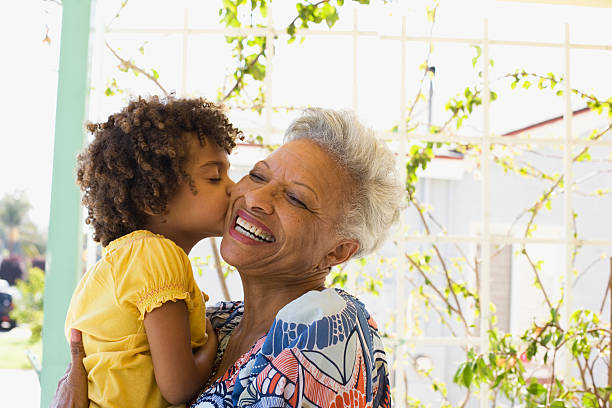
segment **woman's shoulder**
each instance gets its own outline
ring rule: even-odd
[[[328,289],[321,291],[311,291],[286,305],[277,315],[272,327],[269,332],[263,352],[269,355],[277,355],[287,348],[295,348],[305,350],[321,350],[335,346],[358,337],[366,340],[366,348],[372,350],[374,337],[379,338],[376,324],[362,303],[355,297],[340,289]]]
[[[366,320],[370,320],[370,315],[362,302],[342,289],[335,288],[331,288],[320,291],[310,291],[298,298],[288,304],[279,311],[276,318],[281,320],[294,322],[308,324],[326,317],[338,315],[343,315],[344,318],[350,318],[354,320],[358,316],[363,316]]]

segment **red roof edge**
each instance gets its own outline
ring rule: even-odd
[[[556,117],[539,122],[519,129],[502,134],[502,136],[514,136],[525,132],[526,131],[541,127],[549,124],[557,122],[563,119],[564,115],[561,115]],[[573,111],[573,115],[578,115],[590,111],[590,107],[586,107]]]

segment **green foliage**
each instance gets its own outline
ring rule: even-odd
[[[390,276],[397,262],[397,258],[388,258],[372,254],[361,258],[352,260],[347,263],[332,268],[330,273],[327,278],[326,285],[330,287],[338,287],[347,288],[354,292],[368,293],[378,296],[383,284],[384,277]]]
[[[46,240],[38,230],[37,226],[32,223],[28,217],[28,213],[31,208],[31,204],[23,192],[14,192],[16,193],[4,195],[0,202],[0,249],[4,248],[8,248],[14,244],[19,243],[26,256],[31,257],[39,255],[45,251],[46,245]]]
[[[455,374],[453,381],[466,388],[477,387],[487,384],[493,392],[503,394],[511,403],[527,407],[535,407],[577,406],[576,401],[580,401],[583,407],[607,407],[612,393],[609,387],[595,385],[598,380],[591,378],[596,388],[590,388],[588,384],[580,384],[557,377],[554,366],[564,360],[558,361],[560,354],[569,353],[572,357],[572,362],[579,371],[583,380],[593,375],[592,370],[597,360],[606,359],[610,351],[610,343],[609,330],[601,324],[598,314],[588,310],[579,310],[573,313],[568,328],[561,327],[557,308],[551,308],[549,320],[541,326],[533,325],[517,339],[508,334],[501,337],[496,330],[489,331],[490,352],[487,365],[484,356],[471,349],[467,354],[467,360],[461,364]],[[525,364],[549,366],[553,368],[550,379],[530,377],[530,372],[525,368]]]
[[[199,276],[203,276],[204,272],[204,267],[211,269],[216,269],[216,265],[211,256],[208,256],[204,259],[196,256],[191,259],[194,265]],[[224,278],[226,278],[232,273],[236,272],[236,268],[222,260],[220,260],[221,270]]]
[[[5,228],[18,227],[24,223],[28,212],[31,208],[31,205],[23,193],[16,193],[14,194],[6,194],[0,201],[0,222]]]
[[[27,280],[17,280],[17,287],[21,294],[21,299],[14,299],[15,306],[11,314],[11,318],[15,319],[20,324],[28,325],[31,331],[30,343],[37,343],[41,338],[43,319],[43,297],[45,276],[43,271],[38,268],[30,268],[28,271],[28,276]]]
[[[232,55],[235,61],[236,68],[232,75],[233,79],[233,85],[219,93],[218,99],[223,102],[234,100],[251,105],[254,110],[261,113],[265,101],[262,83],[266,76],[267,37],[263,35],[251,35],[247,36],[226,36],[227,43],[232,45]],[[296,1],[296,17],[287,25],[285,30],[288,35],[287,42],[290,44],[294,42],[298,33],[298,28],[308,28],[313,24],[324,24],[331,29],[340,17],[339,10],[344,4],[344,0],[324,0],[315,3]],[[242,28],[253,27],[263,29],[267,28],[268,0],[223,0],[223,7],[219,10],[220,22],[229,28]],[[257,96],[249,100],[243,91],[247,87],[255,87]],[[361,4],[369,4],[369,0],[353,0]]]

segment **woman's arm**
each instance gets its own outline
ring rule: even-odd
[[[145,315],[144,324],[150,347],[156,381],[165,399],[172,404],[181,404],[193,398],[210,376],[216,353],[217,346],[216,335],[209,329],[210,325],[207,321],[207,331],[209,335],[207,343],[194,355],[191,346],[191,341],[189,319],[187,307],[183,300],[167,302]]]

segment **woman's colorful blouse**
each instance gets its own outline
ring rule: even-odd
[[[201,392],[190,407],[208,407],[360,407],[385,408],[391,406],[388,369],[382,344],[376,324],[359,300],[339,289],[327,289],[323,291],[311,291],[290,303],[280,310],[269,332],[263,337],[212,385]],[[244,314],[242,302],[222,302],[208,309],[208,314],[219,337],[219,349],[216,362],[218,366],[231,334]]]

